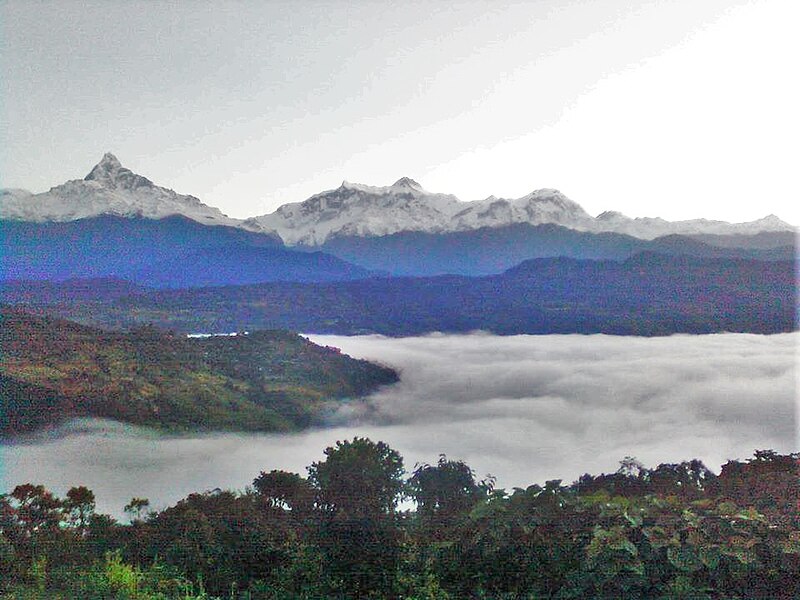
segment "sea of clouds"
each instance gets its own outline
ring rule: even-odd
[[[420,462],[435,462],[441,453],[467,462],[480,478],[491,473],[501,488],[523,487],[557,477],[569,483],[582,474],[614,471],[625,456],[633,456],[649,466],[700,457],[714,471],[729,459],[747,459],[755,449],[797,451],[797,345],[800,333],[765,336],[742,334],[641,338],[598,335],[514,336],[505,337],[479,333],[467,335],[432,335],[409,338],[309,336],[314,342],[339,347],[349,355],[377,360],[400,371],[401,383],[382,389],[367,399],[350,402],[331,415],[329,427],[288,435],[249,435],[225,434],[173,438],[106,421],[79,421],[51,434],[0,447],[0,463],[5,465],[4,490],[22,482],[43,483],[60,494],[73,485],[86,485],[97,493],[99,510],[120,516],[122,506],[133,496],[149,497],[154,508],[163,508],[190,493],[218,488],[244,489],[261,470],[282,469],[305,473],[305,466],[322,458],[324,447],[357,435],[387,442],[402,454],[408,471]]]

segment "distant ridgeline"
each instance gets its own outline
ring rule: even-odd
[[[539,190],[518,199],[492,198],[464,203],[453,195],[430,193],[409,177],[383,187],[349,183],[277,209],[274,213],[244,220],[230,218],[196,198],[165,189],[126,168],[109,153],[82,179],[69,181],[41,194],[0,189],[0,301],[43,310],[82,322],[117,328],[153,323],[187,332],[282,328],[299,331],[351,334],[373,332],[396,335],[481,329],[503,334],[593,332],[640,335],[729,331],[772,333],[796,329],[796,229],[773,215],[744,224],[700,219],[672,223],[659,218],[630,218],[611,210],[594,217],[557,190]]]
[[[670,235],[649,241],[622,234],[578,231],[554,224],[518,224],[459,232],[435,233],[408,231],[381,236],[337,236],[318,246],[284,247],[278,237],[222,225],[208,226],[179,215],[157,219],[106,215],[67,222],[31,222],[0,220],[0,281],[61,281],[79,278],[117,278],[151,288],[182,288],[275,282],[321,282],[363,279],[378,276],[424,276],[444,274],[479,275],[498,274],[528,259],[554,257],[621,261],[642,252],[710,258],[739,258],[759,260],[792,260],[796,253],[794,232],[763,232],[757,235],[699,236]]]
[[[0,299],[57,314],[76,321],[117,328],[151,323],[181,331],[229,331],[276,328],[308,332],[346,334],[378,333],[393,336],[414,335],[432,331],[457,332],[484,330],[500,334],[599,333],[648,336],[683,333],[744,332],[768,334],[796,330],[797,319],[795,261],[763,261],[748,259],[706,258],[640,253],[623,262],[553,258],[532,259],[499,275],[479,277],[451,276],[407,278],[376,278],[353,281],[318,283],[278,283],[163,291],[130,291],[124,282],[102,281],[94,288],[86,282],[44,283],[10,283],[0,286]]]
[[[230,430],[285,431],[307,426],[317,421],[334,400],[362,396],[382,385],[398,381],[395,371],[341,354],[337,349],[320,347],[297,335],[276,330],[239,335],[191,339],[144,325],[129,332],[109,332],[49,317],[38,317],[7,306],[0,309],[0,435],[12,435],[59,423],[74,417],[100,417],[173,431],[188,430]]]
[[[182,216],[171,216],[159,219],[105,215],[67,222],[31,222],[0,220],[0,255],[4,256],[0,269],[0,280],[61,281],[78,278],[120,278],[139,285],[161,288],[172,288],[243,284],[273,281],[327,281],[360,278],[372,275],[366,270],[323,252],[301,252],[284,248],[279,238],[223,225],[207,226]]]

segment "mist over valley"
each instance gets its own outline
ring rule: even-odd
[[[0,1],[4,147],[0,160],[0,599],[259,600],[800,599],[800,360],[800,204],[796,200],[797,80],[799,2],[737,0],[621,2],[308,2],[32,2]]]
[[[596,335],[504,336],[477,333],[466,335],[432,335],[394,339],[377,336],[308,336],[317,344],[338,347],[352,356],[380,362],[399,370],[401,382],[381,388],[366,399],[350,401],[329,416],[329,426],[288,434],[212,434],[171,436],[104,421],[81,421],[54,431],[0,446],[0,461],[6,465],[4,489],[30,480],[62,493],[72,485],[86,485],[96,492],[99,510],[121,516],[121,508],[134,496],[150,498],[153,508],[162,508],[193,492],[218,488],[244,489],[261,470],[282,469],[305,474],[305,467],[321,457],[323,448],[357,435],[384,441],[402,453],[408,471],[418,462],[435,462],[440,453],[466,461],[480,477],[494,475],[498,486],[507,489],[553,478],[576,479],[584,473],[614,472],[624,456],[634,456],[648,466],[699,457],[715,472],[728,459],[746,459],[757,448],[789,453],[797,447],[796,414],[797,333],[772,335],[728,334],[639,338]]]

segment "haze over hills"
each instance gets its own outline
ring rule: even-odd
[[[327,281],[371,276],[369,271],[322,252],[300,252],[285,248],[277,237],[223,225],[209,227],[183,216],[174,215],[158,219],[101,215],[95,217],[62,222],[30,222],[0,219],[0,251],[3,257],[0,267],[0,280],[45,280],[60,281],[77,278],[117,277],[146,286],[163,287],[245,284],[272,281]]]
[[[278,235],[288,245],[317,246],[337,237],[372,237],[404,232],[444,233],[503,227],[516,224],[554,224],[579,231],[620,233],[643,239],[650,239],[671,234],[753,235],[763,232],[794,231],[793,227],[773,215],[752,222],[735,224],[705,219],[671,222],[658,218],[630,218],[611,210],[593,218],[578,204],[555,189],[541,189],[517,199],[491,197],[466,203],[452,195],[428,192],[413,179],[403,177],[390,186],[380,187],[344,182],[339,188],[319,193],[306,200],[283,205],[271,214],[240,220],[230,218],[192,196],[179,194],[125,168],[113,154],[107,153],[84,179],[69,181],[41,194],[32,194],[20,189],[0,190],[0,219],[37,222],[68,221],[106,215],[159,219],[174,215],[181,215],[205,225],[225,225]]]
[[[724,258],[699,258],[642,252],[622,262],[607,260],[579,260],[561,257],[529,260],[501,274],[481,277],[456,276],[375,278],[327,283],[277,283],[137,293],[126,296],[114,292],[88,302],[81,299],[69,300],[69,293],[9,284],[0,287],[0,301],[22,301],[29,309],[55,313],[64,318],[105,327],[118,328],[150,323],[183,332],[213,332],[280,328],[296,331],[350,335],[377,333],[396,337],[436,332],[466,332],[481,330],[502,334],[600,333],[643,336],[716,332],[779,333],[797,329],[796,285],[794,261],[766,261]]]

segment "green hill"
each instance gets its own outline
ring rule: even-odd
[[[190,338],[144,325],[128,332],[111,332],[55,318],[37,316],[5,306],[0,311],[0,435],[13,435],[79,417],[100,417],[167,430],[213,430],[282,431],[305,427],[318,421],[337,399],[365,395],[381,385],[397,381],[397,374],[390,369],[344,355],[338,349],[320,347],[296,334],[282,331],[264,331],[232,336]]]

